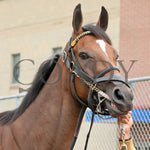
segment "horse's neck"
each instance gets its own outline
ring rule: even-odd
[[[39,94],[36,99],[25,112],[25,113],[16,120],[13,125],[13,129],[17,131],[17,130],[20,130],[20,134],[17,132],[16,140],[17,140],[19,144],[23,138],[24,142],[25,143],[21,146],[26,146],[28,150],[31,149],[35,150],[33,149],[36,147],[41,150],[43,149],[45,150],[49,149],[54,150],[59,149],[64,150],[69,149],[72,140],[76,125],[79,114],[81,109],[78,104],[72,97],[70,94],[68,87],[66,73],[67,70],[62,70],[62,75],[60,81],[58,81],[54,84],[50,84],[50,83],[55,82],[57,77],[59,77],[58,74],[58,67],[55,67],[54,71],[53,72],[48,80],[48,84],[45,85]],[[27,145],[27,141],[31,142],[31,146]],[[36,145],[33,144],[35,143]]]

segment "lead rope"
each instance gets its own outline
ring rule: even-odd
[[[120,132],[122,135],[122,140],[123,142],[121,146],[120,145],[120,150],[127,150],[127,145],[125,143],[125,134],[126,136],[125,129],[125,124],[123,122],[120,126]]]
[[[69,150],[73,150],[75,144],[78,137],[79,130],[82,122],[83,117],[87,107],[85,106],[83,106],[81,110],[77,124],[77,125],[74,135],[71,145]]]
[[[95,113],[93,111],[91,122],[89,131],[87,135],[86,141],[84,149],[85,150],[87,149],[88,142],[90,135],[93,124],[94,118]]]

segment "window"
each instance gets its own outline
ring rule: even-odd
[[[16,67],[16,65],[20,60],[20,54],[13,54],[12,57],[12,82],[13,84],[17,83],[18,78],[19,80],[20,74],[20,68],[18,64]]]
[[[58,55],[62,54],[63,50],[62,51],[62,47],[57,47],[53,48],[53,53],[56,54],[60,54]]]

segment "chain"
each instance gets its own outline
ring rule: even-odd
[[[102,97],[106,98],[106,99],[111,101],[111,98],[105,93],[95,86],[98,86],[96,84],[92,84],[79,76],[74,70],[72,71],[76,76],[77,77],[83,81],[89,88],[91,88],[92,91],[95,91],[101,95]]]
[[[98,88],[97,89],[96,84],[92,84],[79,76],[73,69],[72,71],[76,76],[77,77],[80,79],[90,88],[98,93],[98,98],[99,102],[96,108],[95,114],[96,112],[98,116],[102,119],[111,119],[112,117],[105,118],[100,115],[99,112],[101,112],[101,104],[104,100],[108,99],[106,100],[112,101],[109,96]],[[101,98],[102,96],[102,100]]]
[[[125,129],[125,124],[123,122],[120,126],[120,131],[122,135],[122,140],[123,142],[121,146],[120,145],[120,150],[127,150],[127,145],[125,143],[125,134],[126,136]]]
[[[101,91],[99,91],[98,94],[98,98],[99,102],[96,108],[96,111],[95,112],[97,113],[98,117],[102,118],[100,119],[105,119],[106,120],[107,119],[111,119],[112,117],[111,116],[106,118],[102,117],[100,113],[101,111],[101,103],[105,100],[107,99],[101,95]],[[102,99],[101,100],[101,98],[102,98]]]
[[[87,81],[83,79],[82,79],[85,84],[89,86],[92,90],[92,91],[96,91],[98,93],[103,97],[106,99],[110,100],[111,101],[110,97],[105,93],[103,91],[96,87],[97,85],[96,84],[92,84]]]

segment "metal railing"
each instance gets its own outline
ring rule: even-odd
[[[12,100],[13,99],[14,100],[15,98],[15,102],[14,103],[16,104],[14,104],[16,108],[20,105],[20,99],[24,97],[26,94],[27,93],[21,93],[19,94],[7,96],[1,96],[0,98],[0,102],[3,101]],[[0,109],[2,104],[1,102]],[[3,106],[5,105],[4,103]],[[0,111],[1,113],[1,108]],[[8,103],[9,103],[9,102],[8,101]],[[8,107],[9,109],[9,106]]]
[[[0,97],[0,100],[4,100],[13,99],[15,98],[18,99],[25,96],[27,94],[23,93],[20,93],[22,94],[18,94],[9,96],[4,96]]]

